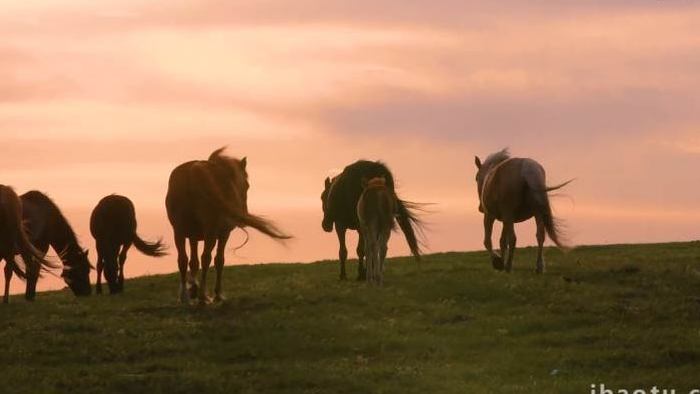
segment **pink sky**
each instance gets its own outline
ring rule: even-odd
[[[700,221],[700,74],[699,1],[654,1],[500,2],[496,5],[447,0],[442,2],[341,0],[251,1],[5,1],[0,9],[0,153],[0,183],[11,185],[20,193],[36,188],[52,195],[73,224],[85,247],[94,248],[88,229],[89,213],[100,198],[111,193],[125,194],[135,202],[142,236],[172,239],[163,204],[169,171],[183,161],[206,158],[213,149],[226,144],[233,156],[249,156],[251,210],[269,217],[297,237],[285,248],[254,233],[249,246],[228,258],[228,264],[335,259],[337,252],[335,236],[321,231],[320,194],[324,178],[359,158],[382,159],[393,169],[403,198],[434,203],[427,240],[430,251],[480,249],[483,237],[474,181],[473,159],[509,145],[514,154],[536,158],[548,169],[549,183],[578,178],[554,204],[557,214],[567,222],[570,236],[576,244],[696,240]],[[151,260],[132,252],[126,268],[128,276],[177,270],[174,256]],[[528,222],[519,229],[520,244],[534,243],[533,225]],[[398,234],[389,251],[395,256],[408,253]],[[41,290],[58,286],[47,278],[40,286]]]

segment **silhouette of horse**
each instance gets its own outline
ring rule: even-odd
[[[28,233],[33,244],[45,255],[50,247],[58,254],[63,264],[62,278],[76,296],[87,296],[91,295],[90,274],[91,265],[88,258],[88,251],[81,247],[72,228],[55,203],[46,195],[38,191],[29,191],[21,196],[24,220],[27,225]],[[27,299],[34,299],[36,294],[36,286],[39,276],[39,271],[27,273],[27,287],[25,295]]]
[[[334,225],[339,240],[340,280],[346,280],[345,264],[347,259],[347,250],[345,236],[348,229],[357,230],[359,235],[357,250],[358,258],[358,280],[365,279],[366,272],[364,266],[364,235],[359,225],[357,211],[357,206],[363,190],[362,179],[370,179],[378,177],[384,177],[387,188],[396,196],[394,189],[394,180],[390,171],[383,163],[361,160],[346,167],[341,174],[332,179],[326,177],[325,188],[321,196],[324,217],[322,223],[323,231],[332,232]],[[404,234],[412,253],[416,259],[420,260],[421,249],[419,241],[416,235],[416,230],[421,231],[422,225],[416,214],[416,210],[419,210],[419,204],[407,202],[396,197],[396,220]]]
[[[12,188],[4,185],[0,185],[0,260],[5,260],[5,288],[3,303],[9,303],[9,289],[13,273],[22,279],[26,279],[26,273],[15,260],[15,254],[19,253],[22,257],[23,262],[29,272],[39,272],[40,268],[36,263],[52,268],[54,266],[44,259],[44,255],[33,246],[25,230],[22,219],[22,202]]]
[[[105,278],[109,286],[110,294],[114,294],[123,291],[124,281],[124,267],[128,251],[133,244],[141,252],[149,256],[156,257],[164,256],[164,246],[160,240],[156,242],[146,242],[137,235],[136,229],[137,225],[134,206],[131,200],[126,197],[114,194],[102,198],[92,212],[90,222],[90,231],[96,242],[98,258],[96,266],[97,272],[96,293],[101,294],[102,290],[101,279],[104,268]]]
[[[527,158],[511,158],[509,151],[505,149],[491,155],[482,163],[478,156],[474,158],[478,171],[476,177],[480,202],[479,211],[484,214],[485,246],[491,256],[493,269],[511,271],[516,244],[514,225],[534,217],[536,222],[538,248],[536,272],[544,273],[543,245],[545,240],[545,232],[558,247],[566,249],[557,220],[553,217],[548,192],[560,189],[569,184],[573,179],[554,187],[546,187],[545,169],[537,162]],[[504,223],[500,243],[501,256],[497,255],[493,250],[491,237],[495,219]]]
[[[394,218],[396,214],[396,207],[397,199],[393,191],[388,188],[384,177],[376,177],[368,181],[366,178],[362,180],[363,190],[357,206],[357,214],[364,241],[364,249],[367,267],[367,280],[369,284],[383,285],[383,269],[388,247],[388,242],[392,231],[395,227]]]
[[[180,302],[188,302],[188,296],[186,282],[190,285],[190,298],[198,297],[200,303],[210,302],[206,292],[206,275],[212,259],[212,250],[216,247],[215,265],[217,274],[215,290],[215,300],[222,301],[222,273],[225,261],[225,247],[231,231],[237,227],[249,226],[273,238],[282,240],[290,238],[269,221],[248,212],[247,197],[249,187],[247,169],[247,158],[240,160],[224,156],[222,148],[213,152],[207,161],[190,161],[175,168],[170,176],[166,202],[167,214],[174,231],[175,244],[178,254],[178,263],[180,274]],[[198,257],[198,241],[204,241],[204,248],[201,258],[201,278],[198,284],[196,278],[200,265]],[[188,278],[188,258],[185,245],[188,238],[190,247],[189,274]]]

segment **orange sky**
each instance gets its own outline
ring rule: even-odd
[[[577,244],[697,239],[700,216],[700,99],[700,37],[697,33],[700,3],[688,1],[655,1],[499,2],[495,5],[447,0],[441,2],[338,0],[253,1],[7,1],[0,8],[0,183],[14,186],[19,193],[35,188],[49,193],[64,210],[88,248],[94,248],[87,228],[90,211],[101,197],[112,192],[127,195],[135,202],[142,235],[172,239],[163,204],[169,171],[181,162],[205,157],[215,148],[227,144],[231,155],[249,157],[251,211],[271,217],[297,237],[285,248],[254,233],[250,245],[228,258],[229,264],[336,258],[336,237],[322,232],[319,197],[324,179],[358,158],[383,159],[394,171],[404,199],[434,203],[428,242],[431,251],[478,249],[483,241],[474,180],[473,159],[509,145],[514,154],[538,158],[547,169],[550,183],[578,178],[554,204],[557,213],[566,220],[572,240]],[[129,275],[176,271],[175,258],[147,259],[132,251],[126,270]],[[534,240],[532,224],[521,225],[519,242],[530,245]],[[403,243],[393,242],[391,254],[408,253]],[[48,279],[39,288],[57,286]]]

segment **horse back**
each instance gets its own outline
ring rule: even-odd
[[[175,231],[196,239],[203,239],[205,233],[219,231],[224,224],[221,190],[217,189],[217,184],[223,185],[227,180],[217,179],[217,173],[210,162],[197,160],[181,164],[172,171],[166,197],[166,207],[169,220]]]
[[[377,230],[381,233],[390,231],[395,227],[394,219],[396,212],[396,197],[393,191],[384,186],[368,188],[363,192],[357,205],[357,217],[363,226],[375,225]]]
[[[131,200],[126,197],[112,194],[100,200],[91,215],[90,224],[90,229],[91,233],[95,239],[109,239],[116,240],[122,243],[126,243],[132,240],[136,229],[135,209]]]
[[[384,177],[386,181],[386,187],[393,191],[394,189],[394,182],[392,174],[386,166],[379,162],[360,160],[346,167],[337,179],[333,187],[333,191],[329,197],[329,210],[337,226],[357,230],[359,225],[357,214],[357,209],[358,203],[363,192],[362,178],[370,179],[380,177]]]

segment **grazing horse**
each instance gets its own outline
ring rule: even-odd
[[[128,251],[133,244],[140,252],[153,257],[160,257],[165,255],[164,246],[160,240],[156,242],[146,242],[137,235],[136,229],[137,225],[134,206],[131,200],[126,197],[112,194],[101,199],[91,214],[90,225],[91,234],[95,238],[98,257],[96,266],[97,272],[96,293],[102,294],[101,278],[104,268],[105,278],[109,286],[110,294],[114,294],[123,291],[124,281],[124,267]]]
[[[361,231],[363,235],[367,269],[367,280],[369,284],[383,285],[383,269],[388,247],[387,245],[392,231],[395,227],[394,218],[396,214],[397,199],[393,191],[387,187],[386,179],[382,177],[377,177],[369,180],[363,179],[363,190],[357,206],[357,214]]]
[[[38,191],[29,191],[21,196],[24,220],[27,224],[28,233],[33,244],[45,255],[50,247],[57,253],[63,264],[62,278],[76,296],[87,296],[91,294],[90,276],[91,265],[88,258],[88,251],[81,247],[72,228],[55,203],[46,195]],[[36,292],[36,286],[40,273],[36,272],[28,272],[26,295],[27,299],[34,299]]]
[[[397,197],[394,191],[394,180],[390,171],[383,163],[361,160],[346,167],[341,174],[332,179],[326,177],[324,190],[321,195],[323,214],[322,229],[327,232],[333,232],[334,225],[339,242],[340,280],[346,280],[346,274],[345,265],[348,253],[345,238],[347,229],[358,230],[359,238],[357,249],[358,259],[358,280],[365,279],[366,272],[364,266],[364,235],[359,225],[357,211],[357,206],[363,190],[362,179],[370,179],[378,177],[384,177],[386,186],[396,198],[396,220],[404,234],[411,251],[416,259],[420,260],[420,244],[415,230],[422,231],[422,224],[418,218],[416,212],[420,208],[419,204],[404,201]]]
[[[222,273],[225,261],[225,248],[231,231],[237,227],[249,226],[273,238],[282,240],[292,238],[278,229],[275,225],[259,216],[248,213],[247,195],[249,187],[246,157],[240,160],[224,156],[222,148],[213,152],[206,161],[192,161],[182,164],[174,169],[170,176],[166,202],[168,217],[174,231],[174,239],[178,254],[178,263],[180,274],[180,302],[187,303],[188,299],[198,297],[201,304],[209,302],[206,290],[206,275],[212,260],[212,251],[216,247],[215,265],[217,274],[215,290],[215,301],[222,301]],[[196,278],[200,265],[198,254],[198,241],[204,241],[204,248],[201,258],[201,278],[198,284]],[[188,258],[185,245],[188,238],[190,247],[189,274],[188,278]],[[190,285],[188,298],[186,280]]]
[[[480,203],[479,210],[484,216],[485,239],[484,244],[490,255],[494,269],[511,271],[516,244],[514,225],[534,217],[536,222],[538,248],[536,272],[544,273],[543,245],[546,233],[557,246],[563,249],[567,249],[556,220],[553,215],[549,199],[548,192],[560,189],[569,184],[573,179],[554,187],[547,187],[544,168],[537,162],[527,158],[511,158],[509,151],[505,149],[491,155],[482,163],[478,156],[474,159],[478,170],[476,178]],[[493,250],[491,237],[495,219],[504,223],[500,243],[501,256],[497,255]]]
[[[0,260],[5,260],[5,289],[3,303],[9,303],[9,293],[10,283],[13,273],[22,279],[26,279],[26,273],[15,260],[15,254],[19,253],[28,272],[39,272],[40,268],[36,263],[49,267],[54,267],[44,257],[43,253],[37,250],[30,241],[23,224],[22,217],[22,202],[12,188],[4,185],[0,185]]]

